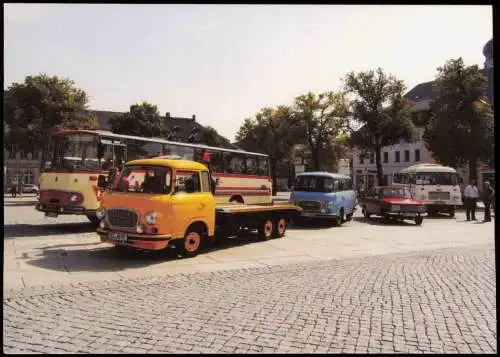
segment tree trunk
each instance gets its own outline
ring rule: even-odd
[[[474,157],[469,160],[469,182],[472,180],[476,180],[477,182],[478,174],[477,159]],[[478,185],[479,187],[479,182]]]
[[[315,147],[317,148],[310,148],[312,149],[311,152],[312,156],[313,166],[314,171],[320,171],[320,155],[319,148]]]
[[[277,192],[277,166],[276,159],[271,159],[270,162],[271,166],[272,184],[272,195],[275,196],[276,196]]]
[[[376,165],[377,177],[378,185],[384,185],[386,184],[383,179],[383,170],[381,160],[381,149],[378,145],[375,149],[375,155]]]

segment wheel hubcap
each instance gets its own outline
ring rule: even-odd
[[[285,219],[281,218],[279,221],[278,226],[278,231],[281,237],[284,233],[286,228],[286,223]]]
[[[184,243],[186,251],[190,252],[194,252],[198,249],[200,245],[201,239],[200,235],[196,232],[190,232],[187,236]]]
[[[264,232],[266,236],[270,236],[272,232],[273,226],[272,222],[270,221],[266,221],[264,228]]]

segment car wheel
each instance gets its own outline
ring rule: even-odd
[[[346,217],[346,221],[351,221],[353,217],[353,213],[349,213],[351,214],[347,214]]]
[[[421,225],[423,222],[423,217],[421,216],[419,216],[415,218],[415,224],[417,225]]]
[[[370,220],[370,214],[365,208],[364,213],[364,218],[368,220],[369,218]]]
[[[455,217],[455,208],[452,208],[451,210],[450,208],[449,215],[451,218]]]
[[[339,220],[340,224],[344,223],[346,221],[345,216],[344,210],[342,207],[339,212],[339,217],[338,222]]]

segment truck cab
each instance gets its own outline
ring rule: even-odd
[[[212,182],[208,168],[202,164],[192,161],[161,158],[134,160],[126,164],[118,177],[112,182],[107,182],[104,176],[99,176],[99,186],[107,188],[102,197],[101,206],[97,212],[100,223],[97,232],[103,241],[116,245],[151,250],[160,250],[172,245],[180,248],[185,255],[195,255],[205,241],[214,237],[215,229],[216,202],[212,192]]]

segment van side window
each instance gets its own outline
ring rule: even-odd
[[[202,171],[201,174],[201,180],[202,192],[211,192],[210,187],[210,181],[209,176],[207,171]]]
[[[175,192],[196,193],[201,192],[200,187],[200,183],[199,176],[197,172],[183,171],[179,171],[176,173],[175,184]]]
[[[258,175],[265,176],[269,176],[269,165],[268,158],[266,157],[258,157],[258,169],[257,171]]]
[[[257,165],[257,161],[255,156],[246,156],[246,174],[251,175],[256,175],[258,171]]]

